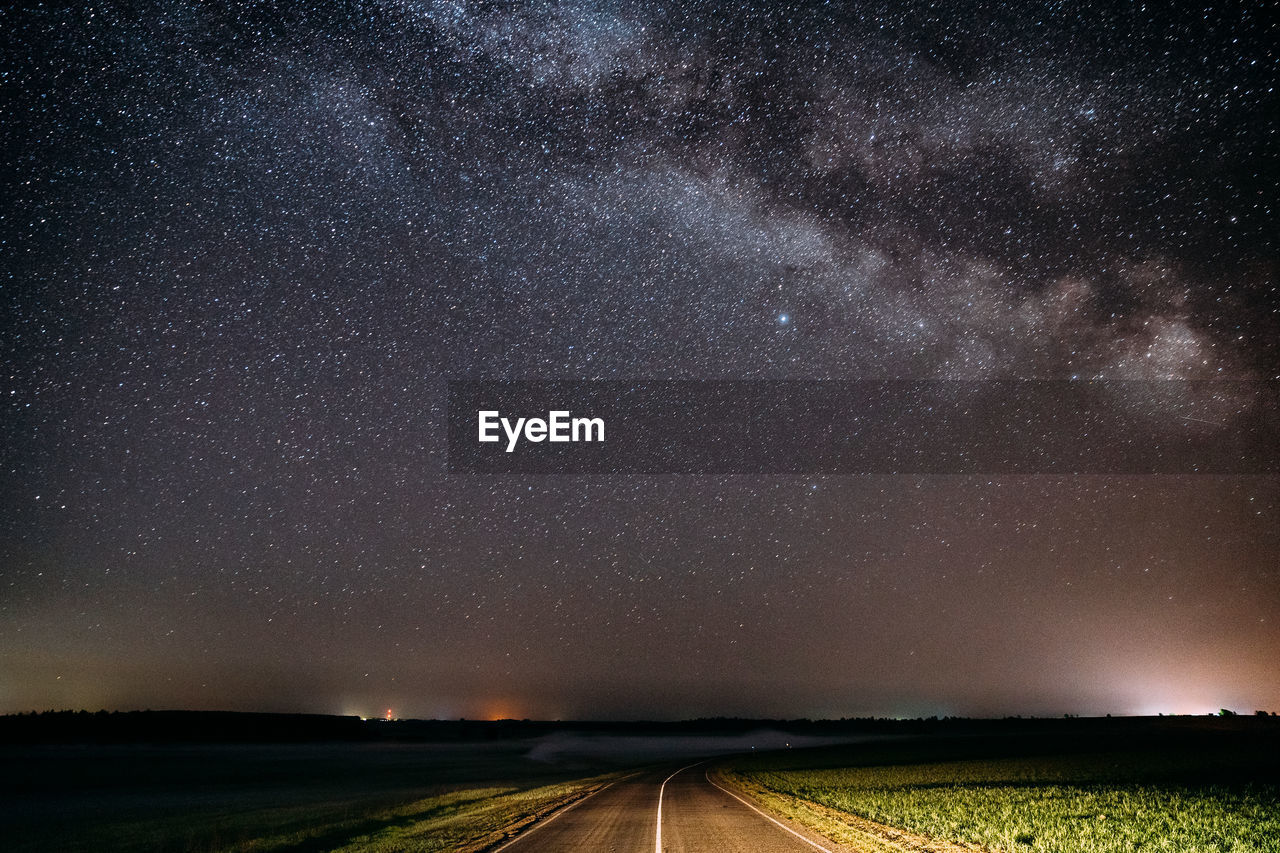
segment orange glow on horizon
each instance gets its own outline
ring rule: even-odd
[[[480,717],[488,721],[496,721],[506,719],[520,719],[521,717],[516,703],[505,700],[495,700],[486,704],[481,712]]]

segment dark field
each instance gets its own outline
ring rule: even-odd
[[[320,850],[338,846],[349,839],[405,820],[395,809],[461,791],[526,791],[599,774],[612,768],[609,761],[548,763],[527,758],[532,745],[524,741],[490,744],[388,744],[380,743],[257,745],[53,745],[3,748],[3,794],[0,798],[0,821],[7,851],[84,850],[214,850],[233,849]],[[438,812],[429,801],[417,813]],[[250,845],[250,841],[270,838],[275,842]]]

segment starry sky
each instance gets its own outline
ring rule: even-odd
[[[1280,478],[1271,476],[466,475],[447,467],[444,401],[448,379],[1275,380],[1280,377],[1280,287],[1277,283],[1277,26],[1260,4],[1008,2],[714,3],[337,1],[115,4],[19,4],[1,9],[0,148],[6,182],[0,227],[0,712],[53,708],[200,708],[436,717],[630,718],[1187,712],[1280,709]],[[1229,430],[1243,405],[1200,383],[1171,384],[1212,429]]]

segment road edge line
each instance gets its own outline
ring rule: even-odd
[[[782,829],[795,836],[817,850],[827,853],[835,853],[835,851],[820,845],[794,829],[784,824],[741,797],[710,779],[709,770],[703,774],[709,784],[732,797]]]

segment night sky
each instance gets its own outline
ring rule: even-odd
[[[1280,710],[1280,478],[1273,476],[486,476],[449,472],[443,410],[447,379],[1280,379],[1277,199],[1278,29],[1261,4],[1070,3],[756,4],[365,2],[171,3],[4,7],[0,144],[5,170],[0,263],[0,710],[178,708],[517,718],[1124,713]],[[1197,384],[1184,391],[1221,429],[1237,414]]]

